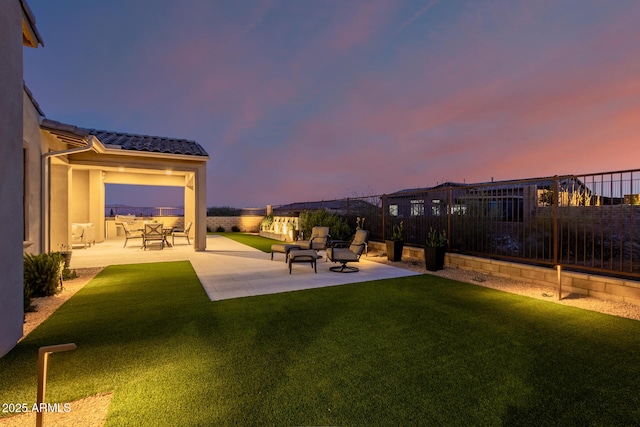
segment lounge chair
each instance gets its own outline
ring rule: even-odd
[[[360,271],[357,267],[347,266],[347,263],[354,262],[359,262],[360,257],[366,248],[368,239],[368,231],[364,230],[357,230],[353,240],[348,247],[332,247],[327,249],[327,258],[333,262],[338,262],[342,265],[331,267],[330,270],[335,272],[348,273]]]
[[[129,224],[127,222],[123,222],[119,224],[121,224],[125,233],[125,242],[123,247],[126,247],[129,239],[143,239],[143,231],[136,230],[132,230],[129,228]]]
[[[300,246],[302,250],[303,249],[308,249],[321,250],[326,249],[329,239],[330,241],[329,227],[316,226],[312,228],[312,232],[309,240],[297,241],[293,243]]]
[[[188,222],[186,226],[183,230],[175,228],[174,228],[171,234],[172,236],[172,246],[175,245],[175,237],[186,237],[188,244],[190,245],[189,235],[190,229],[192,225],[192,222]]]

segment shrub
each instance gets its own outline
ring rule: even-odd
[[[62,277],[63,281],[65,281],[77,278],[78,276],[76,271],[74,270],[70,270],[69,268],[65,267],[64,268],[62,272]]]
[[[232,225],[231,231],[234,232],[240,232],[240,228],[236,225],[234,225],[233,227]]]
[[[218,226],[216,230],[218,232],[225,232],[225,228],[221,226]]]
[[[272,224],[274,220],[274,216],[275,215],[271,214],[270,215],[266,215],[262,220],[260,225],[260,229],[265,231],[270,229]]]
[[[60,281],[64,259],[60,253],[56,252],[36,255],[24,253],[24,285],[33,297],[38,297],[55,295],[59,290]],[[25,294],[28,292],[25,288]]]
[[[344,219],[332,213],[322,210],[318,210],[316,211],[309,211],[301,212],[300,217],[300,230],[303,231],[305,238],[311,235],[312,229],[315,226],[323,226],[330,227],[330,234],[332,239],[343,240],[349,240],[354,233]]]
[[[239,216],[242,214],[242,210],[228,206],[224,206],[222,207],[211,207],[207,208],[207,216],[222,216],[226,217],[235,216]]]
[[[24,312],[30,312],[35,311],[35,307],[32,304],[32,292],[30,286],[27,285],[26,281],[23,282],[24,300],[23,298],[24,306]]]

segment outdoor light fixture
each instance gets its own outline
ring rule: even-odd
[[[43,424],[43,415],[45,411],[40,409],[45,399],[46,383],[46,379],[48,363],[48,357],[50,354],[74,350],[77,348],[76,343],[67,343],[69,344],[64,344],[40,347],[38,353],[38,375],[37,406],[39,408],[36,414],[36,426],[41,427]]]

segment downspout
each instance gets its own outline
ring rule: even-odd
[[[57,157],[92,150],[95,136],[89,134],[88,139],[88,145],[81,147],[58,151],[45,153],[41,156],[42,163],[41,168],[41,210],[40,208],[42,230],[40,238],[41,252],[44,253],[49,251],[49,224],[50,216],[48,215],[49,211],[49,160],[53,157]]]

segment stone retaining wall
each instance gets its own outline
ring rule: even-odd
[[[521,280],[527,282],[550,287],[554,289],[558,289],[558,277],[556,269],[503,261],[458,254],[446,253],[445,265],[452,267]],[[573,272],[563,270],[561,274],[562,294],[575,293],[605,299],[628,302],[640,305],[640,282],[590,274]],[[403,258],[424,260],[424,253],[422,248],[405,246],[403,250]],[[369,249],[386,252],[386,244],[379,242],[369,242]]]

